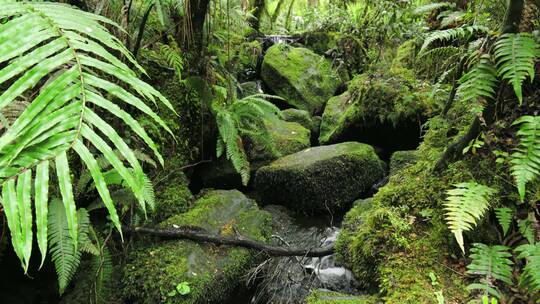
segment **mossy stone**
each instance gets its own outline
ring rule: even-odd
[[[310,148],[277,160],[259,169],[256,174],[255,181],[255,189],[264,200],[270,203],[280,203],[294,210],[306,212],[320,212],[344,208],[347,204],[351,203],[382,177],[384,173],[383,164],[377,156],[371,146],[355,142],[348,142],[340,144]]]
[[[262,93],[259,89],[259,84],[255,81],[248,81],[250,82],[246,82],[239,84],[239,89],[238,96],[239,98],[243,98],[252,95]]]
[[[337,40],[339,39],[339,32],[314,31],[306,32],[299,35],[298,36],[302,41],[305,46],[313,51],[318,54],[322,55],[326,52],[331,49],[336,48],[337,44]]]
[[[331,291],[325,290],[313,290],[309,296],[306,300],[306,304],[370,304],[383,303],[375,296],[368,296],[364,295],[360,296],[349,295]]]
[[[256,253],[245,248],[218,246],[207,244],[201,244],[183,240],[171,240],[152,243],[140,244],[129,254],[125,268],[123,294],[126,301],[134,303],[191,303],[211,303],[225,299],[240,282],[249,269],[257,260]],[[160,224],[159,228],[171,228],[175,225],[201,228],[212,234],[227,236],[233,235],[236,231],[245,237],[265,241],[271,233],[271,217],[267,212],[259,210],[256,203],[238,191],[214,190],[207,192],[195,202],[194,208],[187,212],[170,218]],[[177,285],[187,281],[191,290],[189,294],[183,295],[174,292]]]
[[[284,120],[290,122],[294,122],[298,123],[307,129],[311,129],[312,125],[312,120],[310,115],[307,111],[296,109],[290,108],[292,109],[288,109],[281,111]]]
[[[400,170],[408,166],[413,165],[418,161],[418,157],[417,152],[416,150],[408,150],[406,151],[397,151],[393,153],[390,159],[390,170],[389,175],[393,175],[399,171]]]
[[[289,155],[310,147],[310,130],[295,122],[290,122],[274,117],[264,117],[262,127],[268,136],[261,136],[261,129],[251,130],[244,129],[240,132],[249,161],[263,161],[274,160],[283,156]]]
[[[316,114],[321,113],[327,100],[334,95],[341,81],[332,68],[330,61],[308,49],[302,48],[294,48],[288,45],[282,44],[275,44],[267,50],[261,69],[261,76],[266,85],[276,94],[285,99],[288,104],[301,110],[305,110],[311,114]]]
[[[189,181],[184,172],[174,167],[174,164],[166,163],[166,170],[174,172],[163,182],[158,185],[155,190],[156,204],[156,209],[154,213],[154,220],[158,221],[158,222],[177,214],[187,211],[191,206],[193,204],[194,198],[189,188]],[[177,163],[176,166],[180,166]]]
[[[423,82],[413,79],[409,79],[409,75],[404,75],[392,72],[384,71],[380,73],[368,73],[357,75],[349,84],[346,92],[329,100],[322,116],[321,130],[319,140],[320,144],[328,144],[341,141],[344,136],[352,130],[364,130],[377,125],[390,124],[396,129],[396,134],[399,133],[400,125],[412,122],[418,124],[437,113],[440,107],[440,103],[430,97],[431,88]]]

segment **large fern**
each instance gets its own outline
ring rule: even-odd
[[[536,179],[540,173],[540,116],[523,116],[513,122],[513,125],[519,125],[520,129],[517,133],[520,141],[519,145],[511,156],[511,172],[517,185],[518,190],[521,201],[524,201],[526,192],[526,184]]]
[[[504,34],[495,42],[494,53],[497,64],[499,77],[508,81],[513,87],[520,104],[522,103],[522,85],[526,78],[533,80],[535,73],[535,60],[540,54],[539,45],[531,35],[527,33],[520,33],[516,34]]]
[[[490,197],[494,195],[497,191],[487,186],[479,184],[475,182],[466,182],[455,185],[455,188],[447,191],[448,196],[445,205],[446,215],[446,219],[448,226],[453,233],[462,251],[465,252],[462,232],[471,230],[482,217],[488,209],[490,205]]]
[[[526,260],[526,264],[521,274],[520,281],[520,286],[528,288],[532,292],[536,292],[540,291],[540,242],[535,244],[527,244],[519,246],[514,250],[519,254],[517,258]]]
[[[42,258],[46,255],[46,235],[50,169],[55,170],[66,215],[71,240],[77,248],[78,228],[77,212],[73,194],[68,157],[68,151],[73,150],[90,170],[98,191],[108,210],[113,224],[120,230],[120,221],[102,173],[91,151],[96,150],[103,154],[124,179],[137,198],[142,209],[146,208],[143,192],[144,175],[142,168],[133,152],[116,131],[99,113],[108,113],[120,119],[152,149],[159,161],[164,162],[155,144],[136,120],[126,111],[122,110],[117,103],[130,105],[148,115],[166,130],[170,131],[162,120],[142,100],[161,101],[172,110],[170,103],[157,91],[137,77],[135,72],[112,54],[120,54],[141,72],[141,68],[122,44],[105,29],[104,25],[118,27],[115,23],[103,17],[75,9],[61,4],[51,3],[3,1],[0,11],[0,18],[4,20],[0,25],[0,83],[5,89],[0,96],[0,111],[13,104],[20,95],[32,96],[27,107],[0,137],[0,180],[2,187],[1,201],[5,211],[15,251],[26,272],[32,249],[32,195],[36,211],[37,236]],[[128,167],[113,153],[117,148],[127,161]]]
[[[469,38],[476,33],[488,33],[488,28],[481,26],[471,26],[468,25],[460,27],[443,30],[435,31],[428,34],[428,35],[424,40],[424,42],[420,50],[419,54],[423,54],[434,42],[439,41],[451,42],[457,39],[465,40]]]
[[[264,133],[264,126],[258,125],[251,125],[250,122],[261,122],[265,117],[269,118],[281,118],[281,111],[273,104],[266,100],[272,98],[280,98],[275,96],[263,94],[254,94],[238,100],[233,100],[231,104],[224,104],[223,99],[216,99],[212,106],[220,135],[217,142],[217,158],[225,154],[241,177],[244,185],[248,184],[250,177],[250,167],[249,160],[242,141],[241,130],[252,132],[254,128],[258,132],[263,132],[260,137],[268,139],[269,135]]]
[[[458,93],[463,100],[470,100],[475,101],[480,97],[495,99],[496,92],[496,88],[499,82],[496,75],[496,70],[492,63],[488,54],[482,56],[469,72],[462,76],[460,80],[460,85],[458,91]]]
[[[513,263],[511,259],[512,255],[509,251],[509,248],[505,246],[490,246],[476,242],[471,249],[471,253],[470,258],[472,259],[471,263],[467,266],[467,273],[472,275],[481,276],[482,278],[480,282],[471,284],[466,288],[470,290],[481,290],[500,299],[501,295],[495,286],[495,281],[500,281],[510,285],[512,284],[512,267]]]

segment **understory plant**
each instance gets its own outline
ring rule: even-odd
[[[153,207],[153,201],[147,193],[148,181],[134,149],[130,147],[118,132],[120,125],[137,135],[152,151],[159,163],[164,163],[155,143],[132,115],[136,111],[143,112],[170,134],[169,128],[147,103],[161,103],[174,112],[171,104],[163,95],[137,76],[146,73],[122,43],[109,32],[109,28],[121,31],[120,26],[107,18],[57,3],[2,1],[0,12],[0,92],[0,181],[2,189],[0,199],[10,232],[13,249],[20,260],[24,271],[28,272],[35,237],[41,254],[41,266],[50,250],[58,273],[61,294],[78,266],[82,250],[105,258],[103,245],[99,251],[89,239],[90,223],[87,210],[77,207],[72,182],[77,176],[78,166],[87,170],[114,227],[122,235],[122,224],[108,187],[120,179],[122,184],[132,192],[142,212]],[[103,172],[112,169],[117,178],[111,178],[111,171]]]

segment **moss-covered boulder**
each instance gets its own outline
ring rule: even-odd
[[[369,132],[370,127],[376,130],[382,125],[390,126],[395,134],[399,134],[408,128],[404,127],[409,124],[416,127],[416,138],[419,138],[420,132],[419,124],[439,111],[440,103],[430,98],[431,88],[422,82],[404,76],[400,74],[389,73],[385,70],[382,74],[367,73],[356,76],[348,85],[348,91],[329,100],[322,116],[319,140],[320,144],[328,144],[350,139],[351,134]]]
[[[181,240],[165,241],[148,242],[139,245],[129,254],[123,279],[123,293],[125,301],[132,303],[213,303],[226,299],[230,292],[242,281],[243,277],[257,259],[256,253],[243,248],[210,245]],[[185,227],[192,229],[204,229],[207,233],[225,236],[233,235],[236,231],[249,238],[265,241],[271,232],[270,224],[271,218],[267,212],[259,210],[256,203],[238,191],[215,190],[207,192],[195,202],[195,207],[187,212],[170,218],[160,224],[160,228]],[[186,295],[181,295],[176,290],[180,283],[189,284],[190,292]]]
[[[405,151],[397,151],[393,153],[390,159],[389,172],[390,175],[394,175],[396,173],[400,170],[408,166],[413,165],[418,161],[418,156],[416,150],[409,150]]]
[[[238,96],[239,98],[243,98],[251,95],[263,93],[260,89],[260,85],[258,82],[254,81],[250,81],[239,84]]]
[[[290,122],[274,117],[266,117],[262,119],[262,125],[260,128],[246,129],[242,129],[240,133],[249,161],[263,161],[274,160],[280,157],[295,153],[304,149],[310,147],[310,130],[295,122]]]
[[[288,109],[281,111],[284,120],[290,122],[294,122],[298,123],[307,129],[311,129],[312,127],[312,119],[310,115],[307,111],[296,109],[290,108],[292,109]]]
[[[306,304],[372,304],[383,303],[375,296],[357,296],[344,294],[325,290],[313,290],[310,295],[306,300]]]
[[[294,210],[306,212],[319,212],[331,209],[340,209],[352,202],[368,189],[384,175],[383,163],[379,159],[370,145],[354,142],[348,142],[340,144],[310,148],[277,160],[259,169],[256,174],[255,181],[255,189],[266,202],[282,204]]]
[[[304,48],[294,48],[285,44],[276,44],[268,49],[263,62],[261,70],[261,76],[266,85],[276,94],[285,99],[288,104],[299,109],[308,111],[311,114],[316,114],[322,112],[324,105],[329,98],[333,96],[341,82],[331,66],[331,62],[309,50]]]

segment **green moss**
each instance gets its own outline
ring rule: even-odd
[[[418,48],[419,48],[417,39],[412,39],[406,41],[398,47],[396,54],[392,62],[391,69],[405,69],[414,70],[416,62],[416,57],[418,52]]]
[[[310,147],[310,130],[295,122],[289,122],[273,117],[263,117],[261,128],[241,129],[241,134],[248,157],[250,161],[273,160],[302,150]]]
[[[286,121],[291,122],[295,122],[301,125],[307,129],[311,129],[313,123],[310,114],[306,111],[295,109],[287,109],[282,111],[283,119]]]
[[[410,165],[412,165],[416,162],[418,158],[416,150],[411,150],[407,151],[397,151],[392,154],[390,161],[390,175],[394,174],[398,171]]]
[[[383,176],[383,165],[371,146],[354,142],[348,142],[330,146],[315,147],[287,156],[259,169],[255,179],[255,187],[263,199],[269,203],[275,203],[284,204],[292,209],[306,212],[323,211],[330,209],[339,209],[354,201],[361,194],[366,191],[379,179]],[[339,183],[341,187],[334,187]]]
[[[432,116],[440,110],[440,102],[430,97],[431,87],[405,74],[401,74],[396,71],[390,72],[384,71],[379,74],[375,73],[367,73],[356,76],[349,84],[348,91],[339,96],[330,99],[322,117],[321,132],[318,140],[323,144],[336,142],[349,127],[361,127],[365,128],[382,123],[390,123],[395,127],[404,122],[416,121],[420,122],[427,117]]]
[[[192,205],[194,199],[189,187],[189,181],[183,172],[179,170],[175,170],[175,166],[181,166],[172,161],[165,164],[165,171],[169,175],[167,179],[157,185],[155,190],[156,196],[156,209],[154,213],[154,220],[161,221],[174,215],[187,211]]]
[[[373,296],[355,296],[343,294],[335,292],[320,290],[313,290],[306,300],[306,304],[371,304],[380,303],[380,301],[377,297]]]
[[[332,69],[330,61],[320,56],[305,48],[294,48],[284,44],[276,44],[267,50],[263,63],[261,71],[261,77],[268,87],[274,92],[285,99],[287,103],[299,109],[308,111],[311,114],[320,113],[328,99],[333,96],[340,83],[339,78]]]
[[[262,46],[260,42],[256,40],[250,42],[246,42],[240,45],[238,51],[238,61],[240,65],[239,69],[248,69],[255,70],[257,67],[258,60],[262,53]]]
[[[223,247],[206,244],[199,244],[188,241],[172,240],[168,241],[142,244],[129,254],[123,280],[124,285],[123,292],[125,301],[141,303],[206,303],[220,300],[227,297],[257,259],[255,253],[246,249],[231,247]],[[159,225],[163,228],[174,225],[185,226],[194,226],[205,229],[210,233],[218,233],[222,235],[232,234],[236,230],[244,236],[264,241],[271,234],[270,221],[270,215],[264,211],[260,211],[254,201],[247,198],[238,191],[229,191],[220,190],[207,192],[196,203],[193,209],[183,214],[170,218]],[[170,294],[180,282],[188,282],[192,292],[185,296]]]
[[[457,115],[445,123],[439,118],[431,119],[423,142],[416,153],[417,162],[399,170],[391,176],[387,185],[381,188],[373,198],[371,206],[356,206],[346,216],[343,227],[336,244],[338,258],[351,269],[361,282],[380,292],[387,303],[426,303],[435,302],[434,292],[441,290],[449,303],[465,303],[464,279],[450,269],[457,269],[461,272],[462,262],[453,259],[452,256],[461,256],[460,251],[444,222],[444,205],[446,198],[446,193],[454,184],[471,180],[497,188],[504,192],[508,185],[494,177],[494,158],[468,155],[451,165],[443,173],[435,174],[432,170],[448,142],[454,140],[448,137],[450,128],[465,129],[468,120]],[[484,241],[487,237],[474,233],[465,233],[466,243]],[[433,272],[438,279],[440,285],[432,286],[429,272]]]

